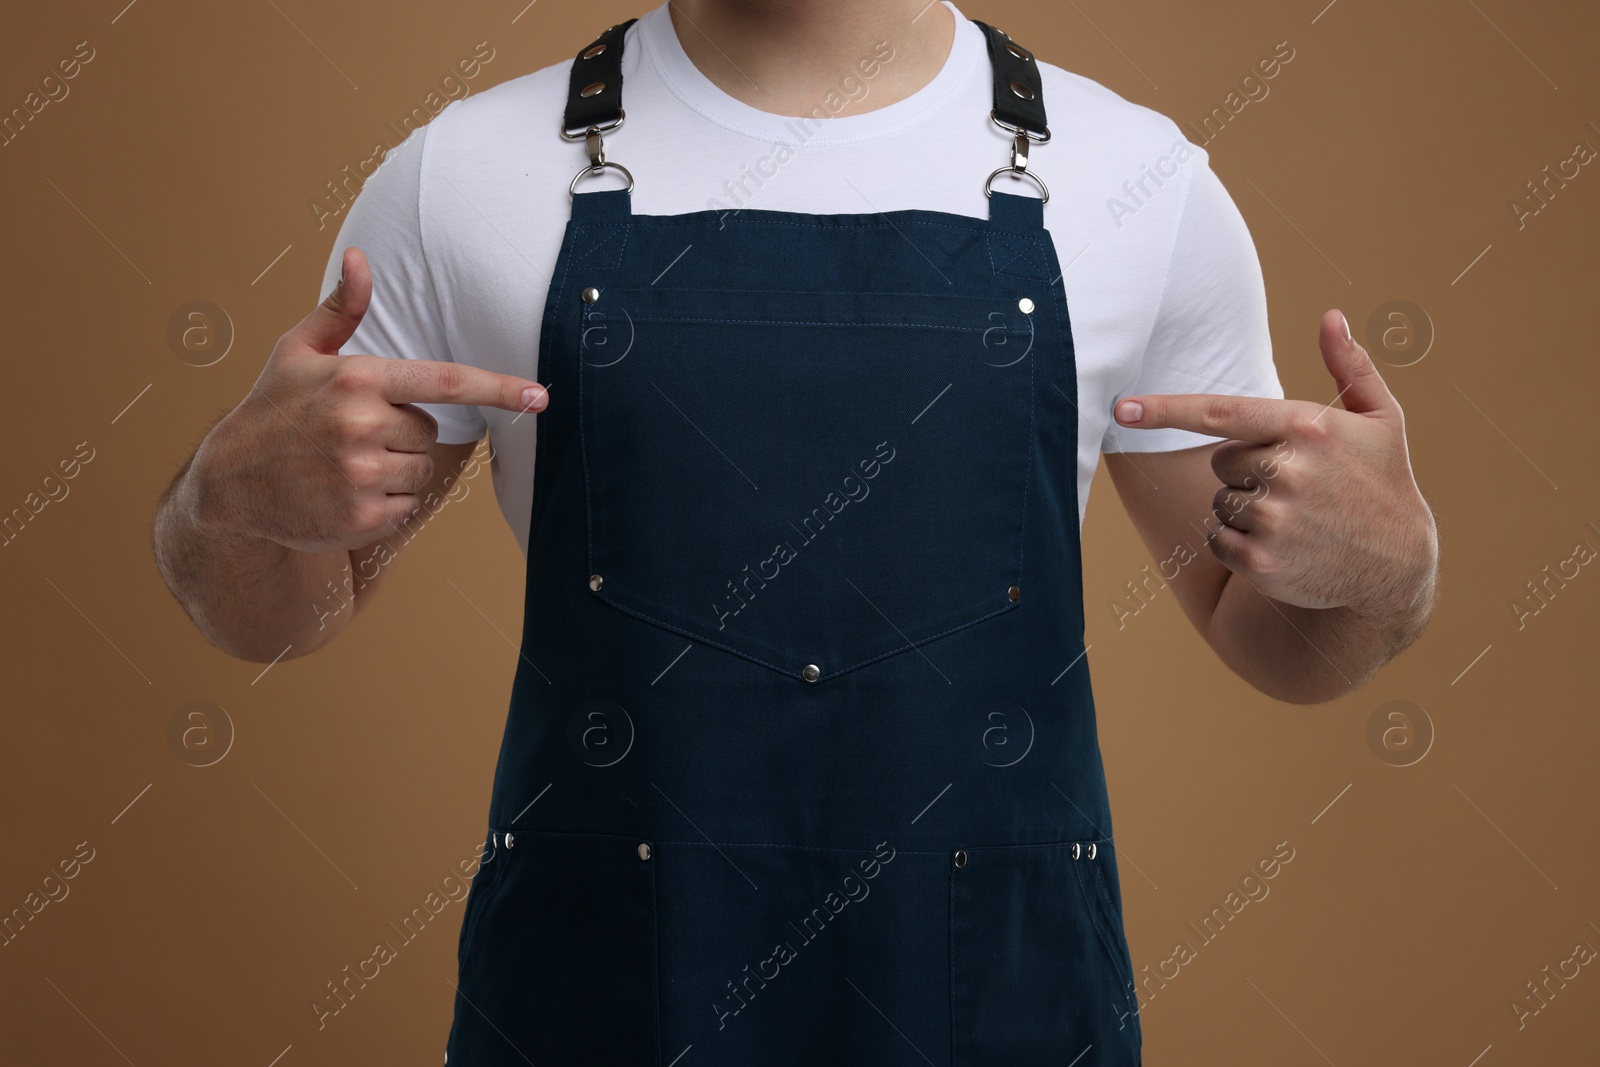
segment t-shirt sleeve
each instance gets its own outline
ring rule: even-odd
[[[1113,401],[1140,394],[1206,393],[1278,398],[1284,395],[1272,355],[1264,281],[1256,249],[1238,207],[1211,168],[1205,150],[1195,147],[1195,156],[1185,164],[1192,170],[1154,325],[1138,375]],[[1143,430],[1122,426],[1112,420],[1101,444],[1105,452],[1146,452],[1182,449],[1225,439],[1173,428]]]
[[[345,248],[357,246],[365,253],[372,273],[373,295],[366,315],[340,353],[436,361],[453,361],[438,296],[426,258],[420,223],[420,192],[428,126],[422,126],[389,153],[362,186],[344,218],[326,266],[322,286],[323,299],[336,285]],[[482,438],[488,426],[478,409],[467,405],[416,404],[438,421],[440,443],[468,443]]]

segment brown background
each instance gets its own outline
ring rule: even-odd
[[[460,905],[453,905],[319,1032],[309,1001],[358,960],[480,840],[520,627],[522,562],[485,478],[420,541],[376,610],[325,653],[269,669],[228,659],[204,643],[160,584],[147,543],[152,501],[213,418],[244,395],[276,337],[314,303],[335,227],[319,230],[307,205],[483,40],[497,51],[474,90],[563,59],[636,3],[522,3],[220,4],[107,1],[10,11],[0,43],[0,109],[10,110],[83,39],[97,55],[1,156],[9,349],[0,512],[17,505],[84,440],[95,457],[0,556],[6,618],[0,911],[10,912],[85,840],[95,857],[0,956],[0,1061],[81,1064],[438,1064],[449,1021]],[[1197,123],[1281,40],[1298,54],[1208,148],[1253,231],[1266,272],[1278,365],[1291,397],[1332,398],[1314,343],[1318,314],[1339,305],[1357,326],[1392,299],[1424,308],[1438,334],[1425,360],[1386,373],[1406,409],[1418,479],[1440,513],[1446,584],[1437,620],[1423,641],[1357,695],[1312,709],[1273,704],[1220,668],[1165,592],[1119,630],[1109,603],[1147,562],[1102,471],[1087,520],[1089,628],[1136,968],[1155,967],[1181,939],[1197,954],[1143,1009],[1151,1064],[1557,1064],[1595,1062],[1600,968],[1588,966],[1520,1029],[1511,1002],[1583,941],[1600,948],[1594,640],[1600,618],[1600,568],[1586,567],[1520,630],[1509,600],[1582,541],[1600,549],[1594,439],[1597,164],[1591,164],[1520,230],[1507,201],[1581,140],[1600,148],[1600,10],[1590,3],[1426,2],[1033,3],[968,0],[963,12],[998,24],[1045,57],[1187,124]],[[173,309],[197,298],[225,308],[236,335],[227,358],[201,369],[177,358],[166,333]],[[223,760],[195,768],[168,741],[168,720],[191,699],[223,707],[236,735]],[[1296,857],[1212,944],[1191,930],[1279,841]],[[1413,701],[1410,726],[1374,747],[1368,721],[1389,700]]]

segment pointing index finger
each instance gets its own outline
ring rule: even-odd
[[[1221,394],[1158,394],[1126,398],[1117,404],[1114,414],[1121,425],[1142,429],[1174,428],[1214,436],[1266,444],[1275,443],[1288,437],[1290,413],[1295,402],[1271,398],[1245,397]]]
[[[518,413],[543,407],[547,392],[542,385],[519,377],[497,373],[469,365],[438,361],[390,359],[382,361],[385,397],[394,404],[417,403],[452,404],[493,407]]]

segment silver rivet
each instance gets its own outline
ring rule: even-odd
[[[1032,58],[1027,52],[1013,42],[1008,42],[1006,46],[1008,52],[1015,57],[1026,61]]]
[[[641,861],[647,861],[651,858],[652,852],[650,845],[644,842],[640,842],[637,847],[637,852],[638,856]]]
[[[802,676],[805,681],[814,683],[818,681],[820,677],[820,668],[814,664],[806,664],[802,670]]]
[[[598,592],[602,589],[604,580],[602,576],[598,574],[594,574],[589,577],[588,585],[591,591]]]
[[[1088,847],[1087,856],[1088,859],[1093,860],[1096,858],[1097,850],[1097,843],[1091,842]]]
[[[597,58],[607,50],[608,45],[604,43],[600,43],[593,46],[582,53],[582,58],[587,59]]]
[[[606,87],[606,83],[602,82],[595,82],[584,87],[580,92],[580,96],[584,98],[591,98],[599,94],[604,91]]]
[[[1020,587],[1013,585],[1008,588],[1007,595],[1010,602],[1017,603],[1020,599],[1021,592]]]
[[[1019,82],[1013,82],[1010,86],[1011,91],[1018,97],[1024,100],[1033,100],[1035,95],[1033,90],[1028,86]],[[585,90],[584,95],[592,95]]]
[[[600,297],[600,293],[597,288],[589,287],[582,290],[581,295],[582,301],[587,304],[593,304],[597,302]]]
[[[513,848],[514,843],[514,835],[509,832],[504,837],[504,844],[507,849]]]
[[[1035,302],[1030,298],[1024,297],[1019,300],[1018,306],[1020,311],[1024,314],[1030,314],[1034,312],[1035,308]]]
[[[968,858],[966,850],[958,850],[954,853],[953,860],[955,867],[962,868],[966,866]]]
[[[1081,845],[1075,841],[1072,845],[1071,854],[1071,858],[1075,860],[1079,859],[1081,854]]]

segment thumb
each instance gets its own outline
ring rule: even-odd
[[[352,336],[369,307],[371,295],[371,274],[365,255],[359,248],[349,247],[343,254],[340,279],[324,300],[303,319],[291,332],[295,340],[316,352],[334,356]]]
[[[1341,311],[1331,310],[1324,315],[1320,327],[1319,344],[1326,366],[1339,388],[1339,395],[1346,411],[1358,413],[1380,414],[1397,409],[1398,404],[1367,351],[1353,340],[1347,319]]]

